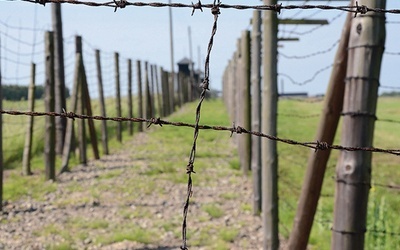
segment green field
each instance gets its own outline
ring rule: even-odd
[[[44,132],[43,126],[44,118],[35,118],[34,156],[32,162],[35,175],[28,177],[20,176],[26,117],[22,116],[17,117],[4,115],[3,142],[6,173],[4,193],[4,199],[12,201],[28,196],[40,197],[45,193],[51,192],[57,188],[57,183],[47,183],[43,186],[43,165],[42,144]],[[373,185],[370,191],[368,222],[366,238],[366,249],[400,249],[400,220],[397,212],[400,205],[399,191],[395,189],[390,189],[377,185]],[[308,156],[311,151],[307,148],[278,143],[279,165],[279,195],[280,233],[286,239],[290,232],[302,183]],[[162,178],[178,182],[185,182],[186,175],[176,175],[177,171],[173,167],[177,160],[184,162],[188,154],[193,137],[192,129],[164,126],[160,129],[152,129],[149,134],[149,140],[155,143],[147,145],[145,151],[151,155],[153,167],[146,172],[147,176],[162,174]],[[335,183],[333,179],[335,172],[335,166],[339,151],[334,151],[331,155],[326,174],[321,197],[310,240],[311,249],[330,249],[330,232],[332,218]],[[280,115],[278,121],[278,136],[284,138],[288,138],[299,141],[313,141],[319,117],[303,118]],[[229,137],[229,132],[201,131],[198,142],[200,146],[198,152],[195,167],[200,169],[209,167],[206,159],[218,157],[230,158],[230,167],[238,168],[238,156],[232,157],[231,149],[222,146],[217,150],[207,150],[207,143],[222,143],[215,141],[216,136]],[[373,159],[372,183],[388,185],[399,185],[400,173],[397,168],[400,164],[400,157],[375,152]],[[377,120],[375,128],[374,146],[389,149],[400,148],[398,141],[400,137],[400,123],[386,122]],[[232,122],[228,118],[222,101],[205,101],[201,119],[201,124],[230,126]],[[294,100],[279,100],[279,114],[296,114],[306,115],[320,114],[322,103],[299,102]],[[387,97],[379,99],[377,115],[379,119],[391,119],[400,121],[400,99],[392,97]],[[169,120],[193,123],[195,103],[191,103],[167,119]],[[3,109],[26,110],[27,102],[4,102]],[[221,216],[218,206],[212,204],[205,208],[207,213],[216,217]],[[112,152],[117,152],[122,146],[113,139],[110,143]],[[113,100],[108,100],[109,116],[114,115]],[[114,139],[113,133],[115,124],[110,123],[110,136]],[[340,144],[340,128],[335,139],[335,144]],[[124,131],[124,140],[131,140],[126,131]],[[38,102],[37,112],[42,110],[43,104]],[[98,114],[98,106],[94,105],[94,114]],[[71,163],[76,164],[78,159],[72,158]],[[229,235],[221,235],[221,238],[229,238]],[[378,232],[392,232],[392,235]],[[173,145],[183,145],[177,148]],[[160,146],[164,149],[160,152]]]

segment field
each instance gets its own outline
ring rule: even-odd
[[[3,116],[4,122],[4,136],[5,178],[4,199],[10,203],[20,204],[27,200],[34,200],[40,203],[44,197],[54,194],[63,198],[54,200],[56,208],[75,208],[79,205],[93,203],[106,204],[111,201],[121,205],[122,201],[110,199],[108,189],[116,193],[128,193],[127,200],[133,203],[140,199],[168,196],[168,192],[158,184],[171,185],[178,189],[182,199],[171,205],[176,214],[171,217],[153,218],[154,214],[142,208],[134,212],[124,209],[119,212],[131,220],[147,217],[153,223],[159,222],[161,226],[145,230],[131,223],[125,228],[114,224],[104,218],[90,218],[86,224],[74,216],[66,222],[72,231],[49,225],[45,226],[43,231],[35,233],[37,237],[47,239],[48,235],[57,235],[63,239],[62,244],[46,245],[50,249],[58,249],[70,245],[79,246],[77,239],[84,241],[90,238],[91,242],[107,245],[125,240],[137,241],[143,244],[161,244],[161,236],[171,231],[174,239],[179,237],[181,207],[186,179],[185,170],[193,136],[192,129],[165,126],[161,127],[152,126],[145,134],[137,134],[130,138],[124,131],[124,144],[117,143],[115,139],[110,141],[111,153],[119,154],[134,144],[135,148],[130,150],[128,160],[134,158],[142,163],[130,167],[99,172],[93,184],[96,188],[85,182],[74,181],[68,184],[43,182],[42,144],[44,118],[35,118],[35,139],[34,156],[32,161],[34,175],[28,177],[20,176],[21,157],[23,148],[26,117]],[[228,132],[200,131],[198,143],[198,151],[195,166],[195,189],[193,210],[189,212],[189,225],[193,221],[194,226],[189,226],[189,243],[199,247],[204,246],[210,249],[231,249],[235,247],[250,247],[258,241],[243,240],[240,235],[257,231],[240,231],[250,225],[251,197],[240,196],[243,187],[251,187],[250,176],[243,180],[239,167],[234,137],[230,138]],[[396,156],[374,153],[373,160],[372,186],[370,193],[366,249],[396,249],[400,247],[399,235],[400,231],[400,222],[396,213],[400,204],[399,191],[378,185],[398,185],[399,173],[396,169],[399,165],[400,159]],[[304,174],[307,158],[311,151],[305,148],[278,143],[279,165],[280,231],[283,243],[290,233]],[[320,113],[322,103],[311,103],[285,99],[279,101],[278,132],[279,137],[302,141],[313,141],[319,118],[312,115]],[[310,249],[329,249],[333,206],[335,165],[339,152],[335,151],[331,155],[326,174],[322,193],[310,241]],[[400,123],[387,122],[383,119],[400,120],[399,98],[380,98],[378,106],[374,146],[384,148],[399,148],[398,143]],[[230,126],[232,123],[227,116],[221,100],[205,102],[201,120],[201,124]],[[190,103],[167,119],[172,121],[193,122],[196,103]],[[227,216],[232,216],[237,223],[229,227],[203,224],[208,220],[222,221]],[[3,109],[26,110],[26,102],[4,102]],[[141,178],[140,180],[125,179],[121,185],[108,186],[113,179],[127,174]],[[80,194],[77,199],[66,199],[59,193],[62,186],[72,198],[74,193]],[[196,187],[205,192],[205,188],[214,188],[209,196],[196,195]],[[225,208],[225,204],[239,204],[238,211]],[[108,100],[109,116],[113,115],[113,100]],[[113,133],[116,124],[109,123],[110,137],[114,138]],[[105,167],[105,163],[100,161],[91,166]],[[336,137],[335,144],[340,144],[340,129]],[[11,222],[3,216],[1,221],[3,225]],[[104,236],[104,230],[113,231],[112,235]],[[43,105],[39,101],[37,111],[42,110]],[[71,158],[71,164],[77,165],[77,159]],[[87,231],[97,232],[97,235],[88,235]],[[93,114],[98,114],[98,109],[95,105]],[[211,237],[207,236],[209,232],[217,232]],[[247,218],[241,221],[239,215]]]

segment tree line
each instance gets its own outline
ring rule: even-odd
[[[28,98],[28,86],[20,85],[3,85],[2,87],[3,99],[8,100],[14,101],[27,100]],[[45,90],[43,85],[37,85],[35,88],[35,93],[34,95],[35,99],[42,99],[44,98]],[[69,90],[67,87],[65,92],[67,99],[69,96]]]

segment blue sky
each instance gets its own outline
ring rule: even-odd
[[[110,88],[108,92],[112,93],[113,68],[112,57],[115,50],[121,54],[122,82],[126,73],[125,64],[126,58],[138,59],[170,69],[169,32],[168,8],[138,7],[128,7],[114,12],[114,8],[78,6],[63,3],[62,8],[66,52],[67,78],[67,86],[71,84],[73,66],[73,35],[82,35],[84,42],[84,57],[87,62],[88,77],[95,78],[93,49],[98,47],[102,52],[105,81],[110,81]],[[284,74],[288,75],[297,82],[303,82],[311,79],[316,72],[332,64],[336,48],[335,44],[339,38],[346,13],[337,11],[302,10],[286,10],[281,13],[279,18],[324,18],[331,21],[330,25],[318,27],[308,26],[279,25],[279,37],[300,37],[300,42],[280,42],[279,53],[289,56],[295,55],[300,56],[331,49],[328,53],[301,60],[291,59],[279,56],[278,72],[282,74],[279,79],[279,91],[284,84],[285,92],[299,91],[317,94],[325,92],[331,69],[325,70],[308,83],[301,86],[293,84]],[[32,60],[38,63],[43,59],[39,52],[43,51],[43,34],[13,27],[29,27],[41,30],[51,30],[51,4],[45,6],[17,1],[0,1],[0,34],[2,41],[2,57],[8,60],[2,59],[3,75],[6,79],[4,83],[11,82],[28,83],[29,67],[14,62],[28,64]],[[213,50],[211,54],[210,72],[211,88],[221,89],[221,80],[223,72],[236,47],[236,41],[244,29],[251,28],[250,21],[252,10],[221,9]],[[208,8],[191,16],[191,9],[181,8],[173,8],[175,62],[189,55],[188,26],[192,31],[193,53],[196,69],[198,65],[198,48],[200,48],[200,60],[203,65],[213,22],[213,17]],[[400,47],[396,41],[400,41],[400,15],[387,14],[387,22],[386,52],[400,52]],[[380,84],[388,86],[397,86],[397,73],[400,55],[384,55]],[[261,1],[249,0],[231,0],[228,4],[239,4],[258,5]],[[345,2],[309,1],[308,4],[316,4],[345,5]],[[400,9],[400,1],[388,1],[387,9]],[[303,2],[294,2],[280,1],[283,5],[292,4],[303,4]],[[17,38],[31,45],[27,45],[15,41],[11,37]],[[38,67],[38,73],[43,72],[43,68]],[[19,57],[11,52],[19,52]],[[95,86],[96,82],[89,80]],[[6,46],[10,51],[4,50]]]

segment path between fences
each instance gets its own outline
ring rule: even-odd
[[[89,162],[87,166],[75,166],[71,173],[66,173],[60,176],[55,190],[38,199],[30,197],[6,204],[0,222],[0,249],[61,249],[56,246],[68,246],[74,249],[179,249],[181,237],[182,210],[187,188],[185,169],[185,161],[188,147],[183,145],[182,154],[170,154],[175,164],[171,170],[172,174],[151,173],[152,166],[163,163],[153,159],[163,150],[181,145],[171,145],[174,141],[158,139],[151,135],[160,127],[152,127],[149,132],[137,134],[130,141],[126,141],[123,149],[113,154]],[[198,147],[215,147],[215,155],[205,157],[207,168],[198,167],[194,176],[194,190],[188,218],[188,237],[190,249],[259,249],[262,243],[260,218],[252,216],[251,207],[251,178],[243,177],[240,170],[232,168],[232,160],[237,158],[234,138],[229,138],[229,134],[217,134],[212,142],[201,142]],[[193,133],[190,129],[182,128],[187,133]]]

